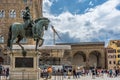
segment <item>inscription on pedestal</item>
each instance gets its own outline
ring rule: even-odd
[[[33,58],[20,57],[16,57],[15,60],[15,68],[33,68],[34,63]]]

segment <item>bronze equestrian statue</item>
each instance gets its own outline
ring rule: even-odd
[[[24,23],[20,23],[16,22],[11,25],[9,29],[9,31],[7,43],[7,47],[11,50],[12,50],[12,45],[14,40],[17,38],[17,39],[16,43],[22,48],[23,54],[25,50],[24,51],[24,47],[20,44],[20,41],[24,38],[32,38],[36,41],[36,45],[35,49],[37,52],[37,47],[40,40],[41,42],[42,43],[38,45],[41,46],[43,44],[44,40],[42,37],[43,37],[44,33],[44,29],[47,30],[48,28],[48,26],[50,22],[51,21],[47,18],[41,17],[43,18],[39,18],[34,21],[31,20],[29,12],[29,8],[27,7],[26,6],[26,11],[24,15],[23,13],[23,17]]]
[[[7,47],[11,50],[12,50],[12,45],[14,40],[17,38],[16,44],[17,43],[22,49],[22,51],[25,51],[24,48],[20,43],[20,41],[24,38],[32,38],[36,41],[36,45],[35,49],[37,52],[37,47],[40,40],[41,42],[42,43],[38,45],[41,46],[43,44],[44,40],[42,37],[43,37],[44,33],[44,29],[47,30],[48,28],[48,27],[50,20],[47,18],[37,18],[39,19],[35,20],[35,27],[31,27],[30,29],[26,30],[24,27],[24,23],[18,23],[16,22],[11,25],[9,29],[9,31],[7,43]],[[36,33],[36,36],[33,36],[33,33]],[[35,30],[37,31],[32,31]],[[36,29],[33,29],[34,28]]]

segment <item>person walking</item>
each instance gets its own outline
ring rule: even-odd
[[[6,80],[8,79],[9,73],[9,68],[6,68]]]
[[[63,70],[63,75],[65,79],[67,75],[67,69],[65,67]]]
[[[77,78],[77,75],[75,67],[73,70],[73,78]]]
[[[96,72],[95,69],[92,69],[92,79],[95,79]]]
[[[48,67],[47,71],[48,73],[48,78],[51,79],[52,77],[52,67]]]

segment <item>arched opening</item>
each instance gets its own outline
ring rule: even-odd
[[[100,52],[98,51],[92,51],[89,55],[89,66],[92,67],[97,68],[101,68],[100,60],[101,56]]]
[[[86,56],[82,51],[78,51],[80,52],[75,53],[73,57],[73,65],[81,66],[85,66],[86,64]]]

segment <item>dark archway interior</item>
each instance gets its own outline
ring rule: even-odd
[[[89,55],[89,66],[91,67],[95,67],[100,68],[101,66],[100,62],[101,56],[100,52],[98,51],[92,51]]]
[[[85,66],[86,61],[86,57],[85,53],[82,52],[82,51],[78,51],[80,52],[75,53],[73,57],[73,64],[76,65],[81,66]]]

